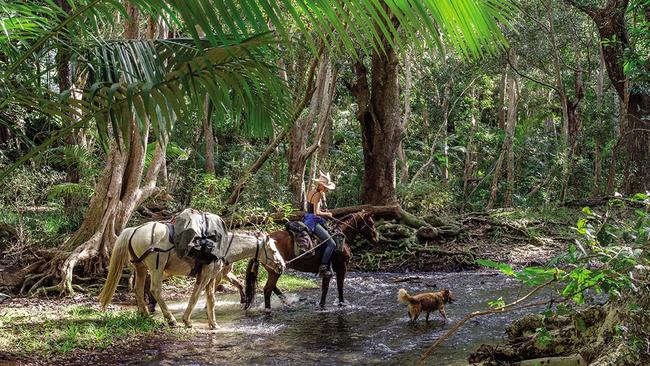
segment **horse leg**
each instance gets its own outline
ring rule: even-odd
[[[146,289],[147,269],[145,265],[141,263],[135,264],[134,274],[135,278],[134,285],[136,301],[138,306],[139,312],[144,316],[149,315],[145,302],[144,293],[149,290]]]
[[[150,277],[147,272],[144,287],[144,296],[148,303],[148,308],[150,313],[154,313],[155,312],[155,308],[157,303],[151,292],[151,277]]]
[[[265,310],[269,314],[271,310],[271,296],[274,290],[277,286],[277,282],[280,276],[281,275],[271,270],[267,270],[268,274],[268,278],[264,288]]]
[[[162,314],[163,312],[164,317],[171,326],[176,327],[177,323],[175,318],[168,308],[161,295],[162,282],[163,276],[163,272],[162,268],[159,270],[155,270],[151,272],[151,293],[157,302],[160,307]]]
[[[240,303],[244,304],[246,301],[246,297],[243,286],[236,276],[231,272],[227,272],[226,279],[233,285],[238,289],[240,296]]]
[[[200,270],[200,274],[197,278],[191,295],[186,309],[182,318],[182,320],[186,327],[191,328],[192,324],[190,318],[197,301],[201,293],[201,292],[209,281],[209,273],[212,265],[203,265]]]
[[[325,308],[326,304],[326,300],[330,282],[331,278],[330,277],[326,277],[322,279],[321,295],[320,306]]]
[[[337,287],[338,290],[339,306],[341,306],[345,305],[343,293],[344,289],[344,282],[347,270],[344,266],[343,268],[336,271]]]
[[[205,286],[206,291],[207,313],[209,328],[213,330],[217,328],[217,324],[215,318],[215,288],[217,284],[215,279],[211,279],[208,283],[206,287]]]

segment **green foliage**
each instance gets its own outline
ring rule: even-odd
[[[585,216],[577,221],[575,230],[580,234],[579,239],[569,248],[568,252],[556,258],[544,267],[526,267],[520,270],[515,270],[509,265],[481,259],[476,261],[480,265],[497,269],[529,286],[537,286],[554,281],[562,285],[558,291],[564,300],[570,300],[578,304],[585,303],[588,290],[606,294],[612,299],[618,298],[622,291],[638,286],[633,274],[635,266],[648,263],[647,247],[650,242],[650,219],[647,214],[650,207],[650,197],[645,194],[638,194],[626,200],[616,198],[610,202],[605,212],[601,214],[587,207],[582,210]],[[622,216],[628,204],[643,207],[632,210],[634,214],[631,218],[615,220],[610,210],[616,210]]]
[[[500,308],[506,305],[504,300],[503,297],[499,297],[498,299],[491,301],[488,302],[488,305],[493,308]]]
[[[402,206],[409,212],[424,214],[437,213],[443,212],[449,209],[453,204],[453,195],[450,191],[448,186],[441,182],[436,180],[426,180],[422,179],[414,182],[408,185],[402,185],[398,187],[399,194]]]
[[[230,179],[225,177],[216,177],[212,174],[207,173],[199,174],[197,181],[192,189],[191,207],[204,211],[215,212],[219,212],[223,209],[228,189],[232,184]]]
[[[47,191],[47,198],[51,201],[57,201],[66,200],[74,202],[73,207],[79,207],[83,204],[87,203],[89,199],[94,191],[92,187],[86,184],[72,183],[61,183],[49,187]]]
[[[535,337],[535,341],[537,345],[539,345],[542,349],[546,348],[553,343],[553,338],[549,332],[545,327],[541,327],[536,329]]]

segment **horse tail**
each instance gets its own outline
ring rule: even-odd
[[[246,286],[245,291],[246,299],[244,309],[250,308],[253,303],[254,298],[255,294],[258,274],[259,268],[259,262],[255,257],[248,262],[246,273],[246,280],[245,278]]]
[[[100,304],[103,309],[110,303],[120,280],[122,271],[129,257],[128,248],[129,242],[128,237],[132,230],[124,230],[118,238],[115,244],[111,255],[107,278],[105,283],[99,296],[99,300]]]

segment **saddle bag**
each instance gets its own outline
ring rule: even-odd
[[[200,273],[200,269],[203,265],[208,264],[216,260],[218,258],[212,253],[217,245],[214,241],[208,238],[204,237],[199,237],[189,244],[189,250],[188,255],[193,258],[195,262],[192,270],[190,274],[192,276],[198,276]]]

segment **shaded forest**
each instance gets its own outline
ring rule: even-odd
[[[38,301],[50,296],[95,298],[101,288],[118,235],[125,229],[150,221],[164,221],[188,207],[221,215],[230,229],[270,231],[283,228],[287,220],[302,220],[308,193],[321,172],[329,172],[337,187],[327,193],[327,208],[339,219],[360,210],[373,212],[380,241],[375,245],[362,238],[352,242],[351,271],[395,273],[405,283],[421,281],[407,273],[493,271],[512,278],[528,290],[516,299],[491,299],[486,314],[527,308],[527,291],[551,291],[552,296],[535,304],[547,309],[521,317],[507,328],[506,346],[477,346],[468,362],[488,364],[577,355],[594,364],[643,364],[650,360],[648,327],[648,249],[650,233],[650,0],[421,1],[262,1],[82,0],[0,1],[0,223],[0,302]],[[0,341],[0,359],[21,360],[25,352]],[[11,312],[0,314],[0,333],[16,338]],[[484,314],[463,316],[461,308],[454,319],[463,323]],[[190,285],[169,281],[182,294]],[[140,332],[155,326],[139,318]]]

